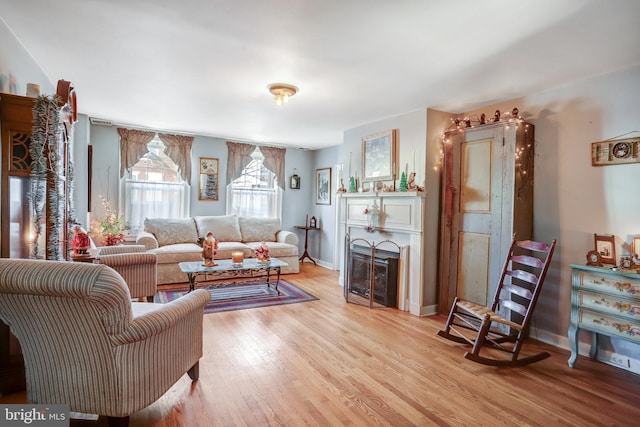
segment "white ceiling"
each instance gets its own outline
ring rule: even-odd
[[[427,107],[458,113],[640,63],[640,0],[589,1],[585,0],[414,0],[91,0],[0,0],[0,16],[54,83],[61,78],[72,81],[77,90],[79,110],[83,114],[120,123],[161,130],[307,148],[319,148],[341,143],[343,131],[363,124]],[[298,85],[299,93],[286,105],[277,108],[266,86],[277,81]]]

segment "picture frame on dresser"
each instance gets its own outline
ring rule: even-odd
[[[634,236],[632,239],[632,249],[631,260],[633,265],[636,266],[640,267],[640,236]]]
[[[640,258],[640,236],[634,236],[632,239],[632,254],[636,254],[635,255],[636,258]]]
[[[607,264],[616,265],[617,261],[615,247],[615,236],[608,234],[599,235],[597,232],[594,236],[594,242],[596,251],[600,254],[602,263]]]

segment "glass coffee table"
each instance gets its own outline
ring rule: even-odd
[[[189,282],[189,292],[195,289],[197,276],[205,276],[205,280],[197,283],[213,282],[226,279],[241,278],[250,280],[253,278],[266,278],[266,285],[270,288],[270,281],[272,270],[277,276],[275,284],[275,289],[278,293],[278,285],[282,267],[288,266],[288,264],[276,258],[271,258],[270,262],[266,264],[261,264],[254,258],[245,258],[241,266],[234,266],[231,260],[215,260],[217,265],[213,266],[205,266],[202,261],[186,262],[180,262],[179,265],[181,271],[187,274]]]

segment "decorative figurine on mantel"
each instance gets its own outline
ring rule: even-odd
[[[344,185],[344,181],[342,177],[340,180],[340,186],[337,191],[339,193],[345,193],[346,191],[346,189]]]
[[[411,172],[409,176],[409,181],[408,179],[407,187],[408,191],[424,192],[424,187],[417,185],[415,181],[416,179],[416,174],[415,172]]]
[[[84,257],[88,256],[88,251],[91,247],[91,242],[89,237],[84,229],[77,224],[74,228],[74,235],[72,241],[73,252],[73,256],[80,257]]]
[[[351,176],[350,179],[349,191],[350,193],[354,193],[357,192],[356,185],[356,180],[354,176]]]
[[[406,192],[408,188],[407,182],[407,178],[405,172],[403,171],[401,175],[401,177],[399,187],[399,191],[402,192]]]
[[[218,246],[218,241],[210,230],[206,235],[206,237],[202,243],[202,255],[204,262],[204,266],[209,267],[217,265],[214,260],[215,255],[217,254]]]
[[[260,264],[264,265],[269,263],[270,261],[269,250],[265,242],[263,241],[262,240],[261,246],[254,251],[257,259],[258,264]]]

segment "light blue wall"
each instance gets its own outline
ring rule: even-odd
[[[397,168],[400,175],[402,171],[411,172],[414,168],[417,173],[416,183],[422,185],[425,180],[426,131],[427,127],[425,110],[423,109],[389,118],[350,129],[344,131],[344,143],[340,146],[339,155],[340,161],[344,163],[345,177],[349,173],[349,160],[351,156],[351,175],[357,173],[359,181],[362,176],[362,138],[376,133],[393,129],[398,129],[397,136],[398,146],[397,151],[398,161]],[[396,179],[399,183],[400,176]]]
[[[322,229],[319,231],[311,231],[309,237],[309,252],[314,259],[325,267],[332,268],[334,263],[335,235],[335,229],[337,226],[335,219],[335,214],[337,207],[336,201],[337,179],[336,163],[340,163],[339,156],[339,145],[315,151],[314,165],[315,164],[311,196],[311,211],[309,216],[315,216],[318,221],[318,226]],[[331,168],[331,205],[318,205],[315,203],[316,199],[315,188],[315,169]]]
[[[319,150],[316,155],[316,168],[342,164],[343,169],[345,188],[349,185],[348,175],[357,175],[360,181],[362,177],[362,138],[380,132],[392,129],[398,129],[397,138],[398,171],[407,173],[416,170],[416,183],[423,186],[426,182],[426,163],[425,159],[427,154],[427,117],[425,109],[400,115],[364,125],[351,129],[345,130],[343,143],[337,146]],[[321,253],[324,261],[332,264],[336,263],[334,256],[336,252],[335,244],[342,245],[343,242],[335,242],[332,234],[331,239],[322,240]],[[334,222],[336,207],[334,203],[331,210],[325,209],[319,211],[323,221],[329,221]],[[439,180],[435,182],[437,188]],[[399,183],[400,177],[395,181]]]
[[[42,94],[55,94],[55,86],[12,33],[1,18],[0,20],[0,92],[9,93],[20,95],[26,95],[26,83],[34,83],[40,85]]]
[[[192,148],[192,172],[190,194],[190,215],[224,215],[226,211],[226,178],[227,150],[226,139],[201,136],[195,136]],[[109,126],[91,125],[90,132],[94,158],[93,165],[92,200],[93,214],[99,218],[104,214],[100,202],[99,196],[103,195],[111,200],[114,208],[118,199],[119,177],[119,137],[116,126]],[[305,216],[309,211],[311,200],[312,181],[315,177],[313,171],[313,162],[314,152],[293,148],[287,148],[285,158],[285,171],[286,183],[283,200],[282,229],[290,231],[297,231],[294,226],[304,224]],[[200,157],[219,158],[219,181],[221,185],[218,201],[202,201],[198,199],[198,161]],[[295,167],[301,178],[301,190],[294,190],[288,188],[289,178],[293,173]],[[300,239],[300,250],[303,250],[303,235],[298,232]]]

